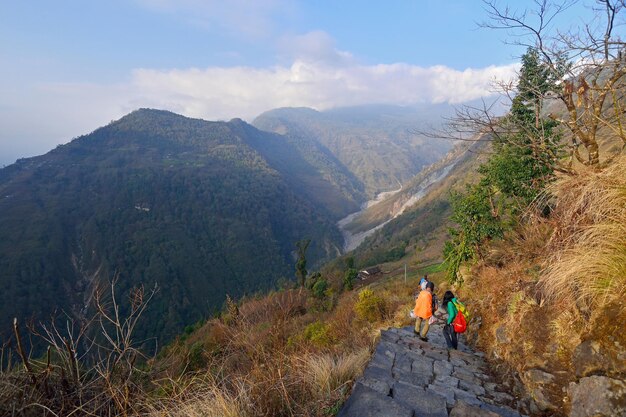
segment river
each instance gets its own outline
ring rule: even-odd
[[[343,235],[344,241],[344,253],[352,250],[356,248],[369,236],[403,213],[426,195],[429,188],[446,177],[459,160],[456,159],[429,174],[420,182],[410,196],[394,214],[391,218],[381,223],[370,229],[361,232],[355,233],[350,232],[346,227],[369,208],[390,198],[403,190],[402,184],[398,190],[387,191],[379,193],[375,198],[362,204],[360,210],[349,215],[338,221],[337,225]]]

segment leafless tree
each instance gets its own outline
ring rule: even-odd
[[[523,127],[508,123],[506,118],[494,116],[491,105],[461,107],[444,130],[437,132],[434,136],[459,140],[487,140],[495,138],[506,141],[508,135],[521,133],[529,136],[542,136],[540,118],[551,118],[559,123],[567,144],[567,152],[552,155],[554,165],[558,171],[571,173],[573,160],[596,169],[602,169],[626,148],[625,109],[624,97],[626,69],[625,43],[618,33],[623,24],[626,7],[624,0],[596,0],[591,10],[588,21],[578,26],[563,30],[554,27],[558,17],[575,4],[578,0],[533,0],[531,9],[520,10],[493,0],[483,0],[488,19],[479,25],[484,28],[506,31],[508,43],[535,49],[540,55],[542,63],[549,72],[553,87],[548,91],[535,91],[540,100],[534,105],[537,123],[532,131],[520,132]],[[495,88],[506,103],[510,103],[519,92],[515,83],[511,81],[500,81],[495,84]],[[603,138],[615,140],[622,145],[614,147],[601,156],[600,142]],[[529,140],[532,146],[541,146],[542,140]]]
[[[133,340],[133,332],[142,314],[156,291],[156,287],[146,292],[142,286],[132,290],[128,301],[130,305],[126,314],[122,314],[115,292],[115,278],[108,288],[99,287],[94,291],[92,319],[79,322],[67,316],[62,327],[58,324],[63,320],[51,320],[49,324],[27,325],[28,335],[48,345],[44,358],[33,359],[24,344],[18,321],[14,319],[14,335],[16,343],[16,351],[23,364],[23,372],[8,371],[0,374],[0,414],[8,412],[15,416],[35,415],[37,410],[43,415],[138,415],[142,404],[136,400],[143,397],[138,377],[142,372],[137,365],[138,360],[148,360],[138,347],[143,343]]]

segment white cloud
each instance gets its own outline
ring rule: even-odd
[[[354,58],[351,53],[345,51],[341,51],[336,48],[335,41],[327,32],[317,30],[306,33],[302,35],[288,36],[283,36],[277,40],[277,47],[281,55],[290,60],[305,60],[309,62],[316,62],[329,64],[337,66],[342,65],[347,65],[355,62]]]
[[[350,53],[338,50],[333,39],[325,32],[315,31],[300,36],[284,37],[277,43],[286,64],[263,68],[244,66],[173,69],[163,70],[144,68],[132,70],[126,81],[110,84],[86,83],[61,83],[35,86],[11,100],[0,104],[3,108],[0,118],[3,130],[0,134],[0,166],[18,157],[42,153],[71,138],[90,131],[141,107],[164,109],[188,116],[212,120],[228,120],[235,117],[251,120],[259,114],[272,108],[304,106],[322,110],[336,107],[369,104],[459,103],[493,95],[491,90],[494,79],[507,80],[515,78],[518,64],[459,70],[443,66],[424,67],[402,63],[370,65],[360,64]],[[37,126],[32,125],[32,114],[38,114]],[[170,0],[160,0],[168,4]]]
[[[376,103],[405,105],[421,102],[439,103],[443,102],[458,103],[492,95],[491,87],[495,79],[511,79],[515,77],[517,64],[459,71],[444,66],[422,67],[402,63],[372,65],[348,64],[344,61],[337,65],[324,60],[310,61],[299,58],[289,66],[278,66],[262,69],[247,67],[212,67],[204,69],[187,69],[167,70],[137,69],[133,73],[130,89],[138,95],[132,100],[145,106],[170,109],[190,116],[211,119],[228,119],[234,117],[250,119],[266,110],[277,107],[300,106],[310,107],[320,110],[336,107]]]

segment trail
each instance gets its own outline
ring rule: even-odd
[[[441,324],[433,324],[428,334],[429,342],[424,342],[414,335],[412,327],[392,328],[381,332],[381,337],[374,354],[363,374],[355,384],[351,395],[336,417],[366,417],[371,416],[400,417],[459,417],[463,416],[482,417],[521,417],[520,413],[513,409],[515,399],[499,387],[490,375],[482,353],[475,352],[459,341],[459,350],[447,350]]]

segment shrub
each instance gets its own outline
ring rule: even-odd
[[[313,344],[320,347],[329,346],[332,342],[332,338],[329,331],[330,326],[327,324],[320,321],[315,322],[310,324],[304,329],[303,334],[303,338],[309,341]]]
[[[328,283],[324,278],[320,279],[313,285],[312,290],[313,294],[316,298],[320,299],[324,298],[326,290],[328,289]]]
[[[207,362],[204,356],[204,347],[202,342],[197,342],[192,344],[189,350],[187,363],[188,363],[187,369],[190,371],[195,371],[201,369],[206,366]]]
[[[354,307],[356,314],[362,319],[372,322],[380,321],[384,318],[387,309],[385,300],[381,297],[377,295],[369,288],[365,288],[359,292],[359,298]]]

